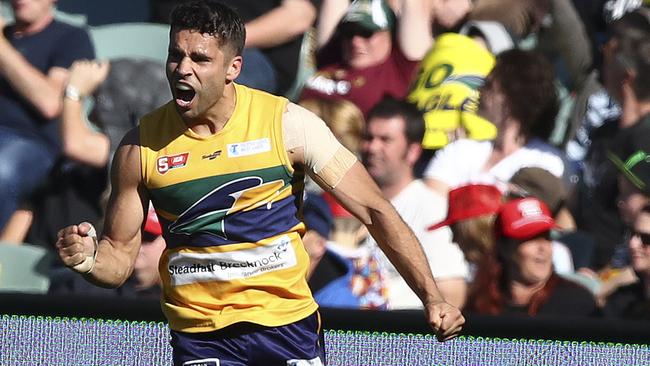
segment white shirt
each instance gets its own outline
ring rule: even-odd
[[[574,273],[574,266],[573,262],[572,255],[569,248],[563,243],[556,241],[552,241],[552,259],[554,271],[559,274],[569,274]]]
[[[467,139],[460,139],[451,143],[444,148],[438,151],[425,170],[424,177],[441,181],[445,183],[452,189],[468,184],[493,184],[501,187],[506,182],[520,169],[526,167],[538,167],[546,170],[556,176],[561,178],[564,172],[564,164],[558,150],[538,139],[533,139],[529,143],[503,159],[488,170],[483,170],[493,150],[493,143],[489,141],[478,141]]]
[[[469,273],[468,265],[461,250],[456,243],[452,242],[451,231],[447,228],[428,232],[427,227],[444,219],[447,213],[447,206],[446,199],[432,191],[420,180],[414,180],[395,197],[391,201],[397,211],[414,233],[422,245],[434,277],[438,280],[456,278],[467,278]],[[364,244],[376,255],[386,276],[386,281],[389,293],[389,309],[422,308],[421,301],[410,288],[378,246],[373,237],[369,237]]]

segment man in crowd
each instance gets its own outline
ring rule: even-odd
[[[302,99],[314,98],[343,99],[353,102],[365,114],[386,95],[401,98],[405,97],[409,86],[415,74],[418,63],[423,57],[431,43],[426,35],[430,25],[427,21],[427,14],[421,11],[413,11],[402,13],[398,23],[394,14],[385,0],[356,0],[349,5],[337,27],[337,36],[332,41],[332,46],[341,48],[333,50],[327,47],[319,53],[319,64],[323,65],[307,81],[302,94]]]
[[[423,247],[437,284],[446,300],[457,306],[463,306],[465,299],[468,268],[461,250],[456,244],[451,242],[451,232],[447,229],[428,232],[427,227],[432,223],[443,219],[445,215],[446,199],[431,190],[420,180],[414,178],[414,167],[422,151],[421,142],[425,127],[423,117],[414,105],[391,98],[386,98],[372,109],[369,113],[364,141],[362,145],[362,153],[364,165],[385,196],[396,208],[400,215],[414,232]],[[366,245],[378,255],[386,273],[388,293],[388,309],[420,307],[420,303],[396,269],[377,249],[377,243],[370,237]]]
[[[593,233],[597,241],[596,268],[601,269],[610,264],[616,246],[624,241],[623,236],[625,223],[621,219],[616,203],[618,194],[617,183],[618,172],[605,156],[618,156],[619,160],[625,160],[638,150],[650,151],[650,9],[640,8],[610,24],[610,39],[603,45],[603,56],[602,77],[608,93],[621,107],[621,116],[612,131],[600,131],[601,141],[592,143],[590,154],[593,187],[587,187],[583,190],[579,207],[579,227]]]
[[[0,231],[4,228],[21,201],[33,191],[50,171],[61,152],[56,120],[61,113],[64,90],[67,80],[67,68],[77,59],[94,59],[94,51],[89,36],[84,30],[55,20],[53,6],[55,0],[11,1],[15,20],[13,24],[5,25],[4,19],[0,18],[0,26],[3,30],[0,36],[0,155],[3,159],[0,168]],[[79,97],[75,90],[71,89],[65,92],[69,98]]]

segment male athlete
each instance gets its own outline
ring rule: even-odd
[[[112,172],[112,193],[108,204],[103,233],[97,241],[91,226],[85,223],[61,229],[56,247],[63,262],[99,286],[118,287],[129,277],[140,245],[142,227],[150,199],[159,217],[167,245],[159,266],[163,284],[162,307],[171,328],[174,365],[322,365],[324,347],[319,343],[320,319],[305,278],[310,261],[301,241],[305,228],[299,217],[305,171],[367,225],[370,232],[423,302],[429,322],[441,340],[456,336],[465,320],[458,310],[444,301],[437,288],[420,244],[353,155],[337,141],[319,118],[285,99],[233,83],[241,70],[245,31],[240,16],[222,4],[209,0],[201,0],[181,4],[172,12],[167,74],[174,100],[142,118],[139,126],[128,132],[115,154]]]

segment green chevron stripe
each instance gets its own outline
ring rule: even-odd
[[[275,166],[275,167],[246,171],[197,179],[155,189],[150,189],[149,193],[157,208],[175,215],[179,215],[208,193],[218,187],[226,183],[243,177],[258,176],[262,178],[264,182],[284,180],[284,188],[291,184],[292,177],[287,172],[284,166]],[[170,197],[174,197],[174,199],[167,199]]]

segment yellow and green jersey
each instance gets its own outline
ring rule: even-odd
[[[187,128],[171,102],[142,118],[139,129],[143,180],[160,220],[167,246],[159,265],[163,286],[163,310],[172,329],[187,332],[205,332],[219,329],[234,323],[246,321],[268,326],[284,325],[307,317],[317,309],[306,281],[309,258],[300,239],[305,230],[299,216],[303,187],[303,173],[292,169],[283,143],[282,116],[287,103],[286,99],[235,84],[236,104],[233,114],[223,129],[212,136],[202,138]]]
[[[488,50],[480,46],[472,39],[464,35],[452,33],[446,33],[437,37],[434,45],[421,62],[417,78],[412,86],[407,99],[418,107],[425,117],[426,129],[422,144],[425,149],[440,149],[449,143],[448,134],[459,128],[463,128],[468,138],[478,140],[490,140],[496,137],[496,127],[490,122],[476,114],[478,106],[479,87],[483,85],[485,76],[490,72],[495,63],[495,58]]]

